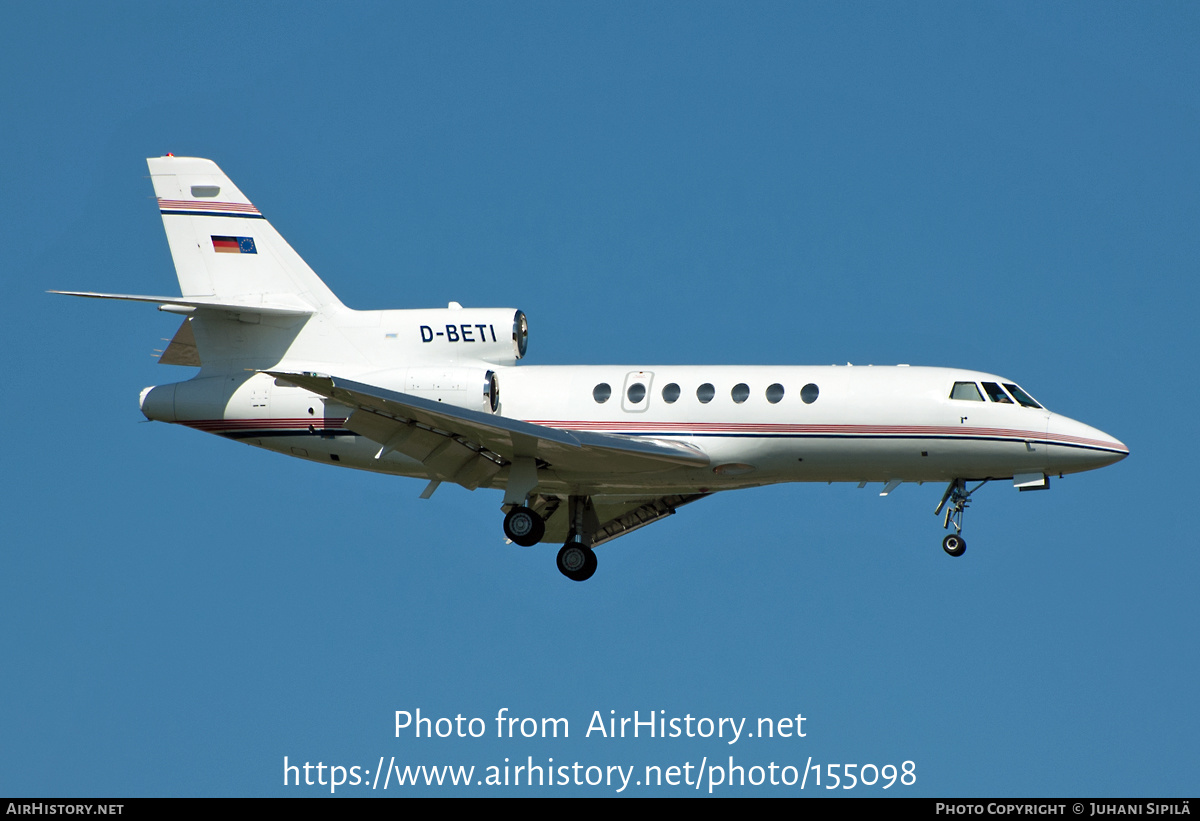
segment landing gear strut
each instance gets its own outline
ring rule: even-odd
[[[569,534],[566,542],[557,555],[557,567],[570,580],[581,582],[591,578],[597,567],[597,560],[590,546],[591,536],[598,527],[595,510],[589,496],[572,495],[568,499],[568,512],[570,525]]]
[[[585,581],[593,576],[597,568],[597,559],[591,547],[594,535],[600,529],[596,512],[590,496],[572,495],[566,498],[568,534],[566,541],[557,554],[557,566],[561,573],[573,581]],[[531,499],[527,497],[521,502],[515,502],[504,518],[504,533],[510,541],[526,547],[535,545],[545,537],[547,520],[561,522],[561,514],[556,514],[562,497],[538,497]]]
[[[944,539],[942,545],[944,551],[951,556],[961,556],[966,550],[966,541],[961,535],[964,513],[969,503],[970,496],[989,480],[984,480],[968,491],[966,487],[966,480],[956,479],[950,483],[935,511],[936,516],[945,509],[944,528],[954,527],[955,533],[947,535]]]

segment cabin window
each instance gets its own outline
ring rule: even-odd
[[[983,382],[982,384],[985,391],[992,401],[998,403],[1013,404],[1012,400],[1004,392],[997,383],[987,382]]]
[[[950,399],[977,401],[984,401],[977,385],[973,382],[955,382],[952,390],[950,394]]]
[[[749,386],[745,383],[739,383],[732,388],[731,393],[731,397],[735,403],[742,404],[748,399],[750,392]]]
[[[1004,383],[1004,386],[1015,399],[1022,405],[1026,407],[1038,409],[1043,409],[1041,405],[1038,403],[1018,386],[1014,384]]]
[[[778,383],[774,383],[767,388],[765,393],[768,403],[775,404],[781,401],[784,395],[784,387]]]
[[[643,401],[646,395],[646,385],[640,382],[635,382],[628,387],[627,394],[628,401],[632,404],[637,404]]]
[[[715,387],[710,383],[705,383],[698,387],[696,394],[699,401],[703,404],[709,403],[715,397]]]
[[[596,385],[592,392],[594,400],[598,403],[603,404],[611,397],[611,388],[609,384],[605,383],[601,383]]]
[[[678,400],[681,392],[679,384],[671,383],[662,388],[662,397],[664,401],[669,404],[673,403]]]
[[[808,383],[801,390],[801,399],[806,404],[811,404],[816,401],[819,395],[819,387],[812,383]]]

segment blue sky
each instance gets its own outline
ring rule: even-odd
[[[374,770],[381,756],[404,764],[475,765],[679,766],[734,758],[740,766],[916,762],[916,784],[841,794],[1181,796],[1196,792],[1197,568],[1193,507],[1197,241],[1200,12],[1192,4],[874,3],[111,4],[100,7],[7,3],[0,45],[5,262],[3,341],[15,427],[3,469],[4,550],[0,553],[0,795],[323,795],[329,787],[283,787],[283,759]],[[598,575],[580,586],[558,575],[553,549],[504,546],[498,492],[445,488],[421,502],[422,483],[314,465],[140,418],[138,390],[191,375],[151,358],[178,321],[149,307],[50,297],[47,288],[171,294],[177,287],[143,158],[167,153],[213,157],[347,304],[357,308],[515,306],[531,317],[530,363],[920,363],[975,368],[1012,377],[1049,407],[1122,438],[1133,454],[1115,467],[1054,482],[1048,494],[985,487],[966,516],[967,556],[954,561],[940,551],[939,486],[903,486],[886,499],[852,486],[785,486],[717,495],[600,550]],[[592,713],[629,715],[806,718],[804,739],[585,739]],[[395,738],[395,710],[486,719],[484,739]],[[568,718],[570,739],[495,739],[493,718],[502,707],[515,716]],[[432,794],[612,795],[610,786],[431,789]],[[718,794],[793,794],[796,788],[744,786]],[[691,787],[631,787],[625,794],[693,794]]]

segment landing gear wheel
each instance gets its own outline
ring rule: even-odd
[[[950,534],[945,537],[942,544],[944,551],[951,556],[957,557],[964,554],[966,547],[966,542],[959,534]]]
[[[593,551],[579,542],[568,542],[560,550],[557,557],[557,565],[559,570],[570,579],[581,582],[591,578],[597,567],[597,560]]]
[[[511,510],[505,517],[503,526],[506,537],[518,545],[525,547],[533,546],[539,542],[545,533],[545,522],[540,516],[528,507],[520,506]]]

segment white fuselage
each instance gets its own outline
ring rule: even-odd
[[[579,475],[553,468],[542,477],[544,490],[605,495],[701,492],[782,482],[912,482],[1007,478],[1027,474],[1065,474],[1100,467],[1125,457],[1126,446],[1100,431],[1046,410],[1005,401],[950,399],[954,383],[1012,383],[994,375],[956,369],[894,366],[494,366],[500,389],[497,415],[550,427],[683,442],[709,455],[710,467],[668,467],[653,472]],[[421,463],[395,452],[376,460],[379,445],[342,427],[349,409],[304,390],[258,374],[232,382],[229,376],[215,376],[155,389],[172,391],[169,411],[161,397],[142,406],[150,418],[179,423],[290,455],[344,466],[416,477],[427,475]],[[451,377],[422,394],[456,405],[479,406],[470,377],[453,379],[456,366],[439,369]],[[506,469],[490,485],[505,487]]]

